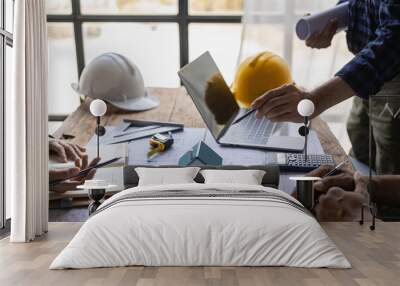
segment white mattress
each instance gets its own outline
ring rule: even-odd
[[[300,203],[288,195],[278,190],[258,186],[222,184],[185,184],[163,186],[139,187],[126,190],[112,197],[103,203],[98,212],[87,221],[68,245],[51,264],[50,269],[108,267],[135,265],[154,266],[277,266],[351,268],[350,264],[313,217],[299,208]],[[262,191],[282,200],[232,196],[222,197],[198,197],[192,196],[153,198],[145,198],[126,200],[122,198],[148,191],[157,192],[176,191],[206,192],[210,190],[236,192],[246,190]]]

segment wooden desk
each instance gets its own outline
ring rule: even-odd
[[[111,108],[102,119],[102,125],[116,125],[122,122],[123,118],[148,120],[177,122],[185,124],[185,127],[191,127],[204,128],[205,125],[200,115],[194,105],[191,99],[183,88],[149,88],[149,93],[159,98],[161,102],[160,106],[155,109],[143,112],[131,112],[127,113],[117,112]],[[74,112],[68,117],[54,135],[59,138],[62,134],[69,134],[76,137],[71,141],[85,146],[94,134],[96,123],[95,118],[90,114],[89,109],[90,101],[86,101]],[[312,121],[312,127],[316,132],[326,153],[333,155],[336,162],[341,162],[347,159],[347,155],[340,145],[335,136],[333,135],[328,126],[322,119],[317,118]],[[288,178],[294,174],[281,174],[279,188],[288,193],[292,193],[294,189],[295,183]],[[81,202],[77,199],[73,201],[73,205],[86,204],[89,202],[82,197]],[[76,197],[76,192],[69,192],[61,196]],[[121,177],[117,180],[122,183],[122,170],[117,171]],[[346,165],[347,169],[352,169],[351,163]],[[117,181],[112,183],[120,184]],[[84,208],[82,213],[85,214]],[[61,219],[57,217],[57,220]]]
[[[102,119],[102,125],[117,125],[125,118],[161,121],[167,121],[183,123],[187,127],[206,127],[192,101],[183,88],[149,88],[150,94],[157,96],[161,102],[160,106],[155,109],[143,112],[133,112],[127,113],[115,112],[115,110],[110,110]],[[68,117],[60,128],[54,133],[55,137],[59,137],[63,134],[68,134],[76,136],[73,142],[80,144],[86,145],[89,140],[93,136],[96,124],[95,119],[89,112],[89,101],[85,101],[77,110]],[[343,162],[347,157],[345,152],[334,135],[333,135],[328,126],[322,119],[317,118],[312,121],[312,127],[317,133],[325,152],[333,155],[336,162]],[[352,168],[348,164],[347,168]]]

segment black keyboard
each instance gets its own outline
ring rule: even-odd
[[[277,153],[277,162],[279,166],[282,171],[292,172],[308,172],[313,170],[323,165],[334,166],[336,165],[333,159],[332,155],[326,155],[328,154],[320,155],[308,155],[305,161],[305,155],[301,153],[297,154],[298,153]]]

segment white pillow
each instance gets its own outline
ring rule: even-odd
[[[137,173],[139,178],[138,186],[160,185],[171,184],[176,184],[195,183],[194,180],[200,169],[200,168],[196,167],[178,168],[149,168],[139,167],[134,169]]]
[[[214,183],[233,183],[238,184],[257,185],[262,185],[262,180],[266,172],[261,170],[202,170],[201,173],[205,180],[205,184]]]

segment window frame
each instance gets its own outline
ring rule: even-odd
[[[0,229],[3,230],[10,222],[6,223],[6,203],[5,172],[5,153],[5,130],[6,126],[5,122],[6,120],[5,115],[6,93],[6,61],[7,57],[6,52],[6,46],[13,47],[13,34],[6,30],[6,17],[11,15],[6,15],[6,0],[0,0],[0,11],[1,15],[0,28],[0,56],[1,60],[0,77],[0,94],[1,98],[0,103],[0,167]],[[13,7],[12,11],[14,12],[14,8],[15,0],[11,0]]]
[[[71,4],[71,14],[47,14],[47,23],[72,23],[73,25],[78,76],[79,79],[86,63],[84,52],[83,27],[83,23],[107,22],[118,23],[177,23],[179,31],[179,66],[182,67],[189,63],[189,25],[193,23],[222,24],[242,24],[242,14],[220,14],[216,13],[206,14],[190,14],[189,0],[178,0],[178,14],[140,14],[126,15],[82,14],[81,9],[81,0],[69,0]],[[296,15],[294,10],[295,0],[286,0],[288,5],[285,5],[285,11],[270,18],[270,23],[279,23],[283,21],[294,21]],[[292,63],[292,58],[293,40],[291,30],[286,28],[284,35],[284,49],[283,54],[290,66]],[[49,114],[49,122],[56,122],[62,121],[67,118],[68,114]]]
[[[192,23],[241,23],[242,15],[191,15],[189,12],[189,0],[178,0],[178,13],[173,15],[162,14],[158,15],[107,15],[93,14],[87,15],[81,13],[81,0],[71,0],[72,13],[69,15],[61,15],[51,14],[47,15],[47,22],[60,22],[73,23],[74,29],[77,63],[78,76],[79,78],[85,65],[84,48],[84,44],[82,32],[83,23],[97,22],[134,23],[147,23],[151,22],[158,23],[177,23],[179,28],[180,67],[182,67],[189,62],[189,25]]]

